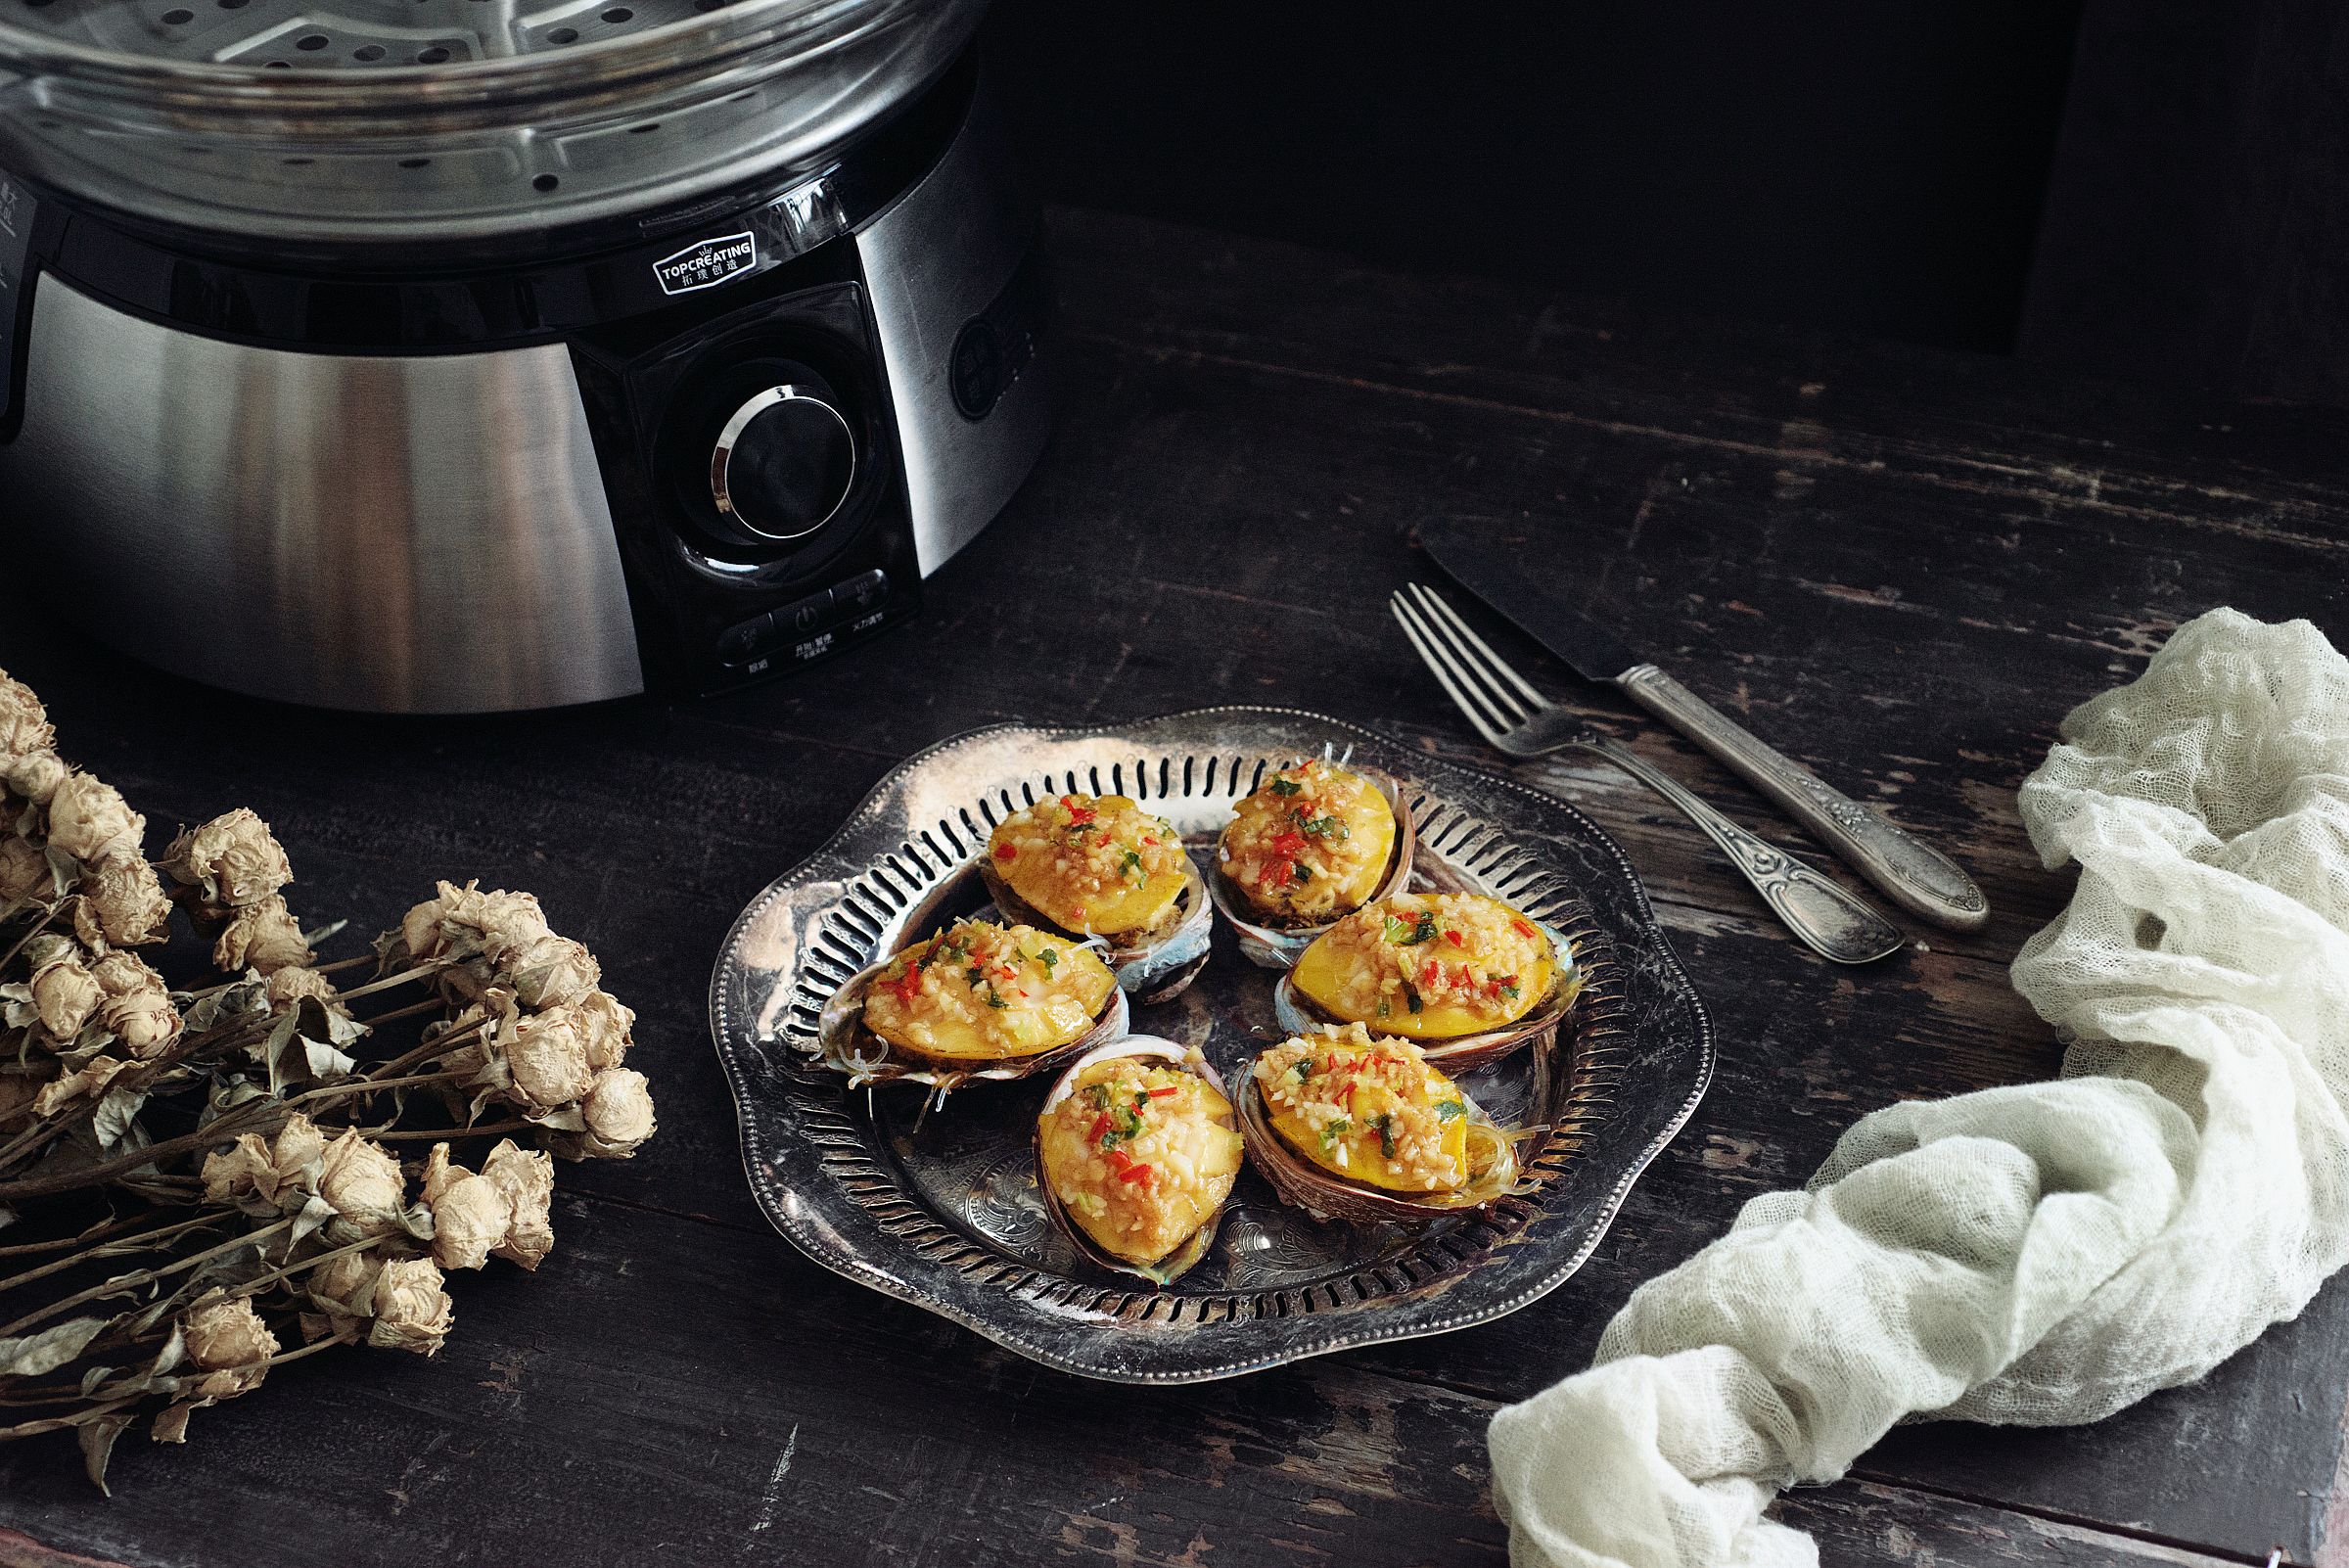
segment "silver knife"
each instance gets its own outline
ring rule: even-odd
[[[1495,549],[1494,535],[1502,525],[1440,518],[1420,525],[1418,542],[1451,577],[1588,679],[1614,684],[1751,783],[1906,910],[1945,928],[1972,932],[1987,924],[1991,910],[1977,884],[1955,862],[1874,811],[1851,800],[1755,737],[1552,593],[1509,552]]]

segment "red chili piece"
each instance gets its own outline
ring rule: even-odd
[[[1178,1086],[1171,1085],[1147,1090],[1148,1097],[1164,1097],[1173,1095],[1178,1092]]]
[[[997,847],[994,853],[994,857],[999,860],[1008,861],[1016,858],[1018,853],[1015,847],[1008,842]]]
[[[1149,1165],[1131,1165],[1120,1174],[1120,1179],[1128,1183],[1139,1182],[1151,1177],[1153,1168]]]
[[[1534,940],[1538,935],[1535,929],[1522,920],[1512,920],[1512,927],[1520,936],[1528,940]]]
[[[1455,946],[1464,946],[1463,939],[1457,931],[1447,931],[1444,936]]]

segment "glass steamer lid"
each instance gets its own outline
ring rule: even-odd
[[[974,33],[987,0],[0,0],[0,166],[126,215],[207,235],[336,251],[496,240],[695,207],[696,201],[822,171],[837,149],[942,76]]]

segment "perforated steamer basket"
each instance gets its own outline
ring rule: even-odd
[[[0,166],[146,222],[306,254],[445,247],[454,262],[471,247],[611,224],[636,235],[692,222],[701,209],[820,170],[839,148],[942,76],[976,30],[984,0],[0,0]]]

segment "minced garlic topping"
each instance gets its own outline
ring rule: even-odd
[[[1337,1175],[1401,1191],[1449,1191],[1466,1182],[1466,1105],[1458,1090],[1407,1041],[1372,1038],[1362,1025],[1324,1026],[1318,1036],[1294,1038],[1260,1055],[1252,1068],[1273,1128],[1293,1148]]]
[[[1098,1246],[1118,1257],[1139,1264],[1156,1262],[1177,1249],[1217,1212],[1237,1176],[1243,1142],[1229,1125],[1231,1106],[1221,1093],[1198,1077],[1163,1061],[1142,1057],[1110,1057],[1087,1066],[1069,1094],[1040,1118],[1040,1155],[1044,1178],[1063,1209]]]
[[[1497,900],[1471,894],[1400,895],[1377,901],[1337,922],[1307,950],[1294,973],[1298,987],[1333,1015],[1419,1038],[1462,1035],[1511,1022],[1540,1000],[1553,974],[1553,944],[1526,917]]]
[[[1129,797],[1067,795],[1045,799],[1011,815],[990,834],[986,853],[994,874],[1045,918],[1070,931],[1113,937],[1150,929],[1165,915],[1185,884],[1186,855],[1178,836],[1165,819],[1146,813]]]
[[[1316,759],[1270,774],[1235,807],[1234,819],[1221,834],[1218,858],[1222,871],[1264,917],[1317,924],[1359,906],[1374,893],[1388,866],[1395,838],[1394,814],[1384,795],[1370,781]]]
[[[1107,966],[1089,949],[1025,926],[1001,927],[966,920],[901,953],[866,986],[864,1016],[867,1027],[884,1039],[928,1055],[998,1059],[1031,1055],[1076,1041],[1092,1028],[1116,983]]]

